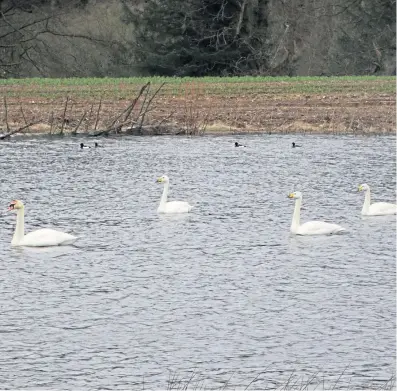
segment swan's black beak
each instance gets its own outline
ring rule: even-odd
[[[7,210],[10,211],[14,210],[15,204],[11,203],[8,207]]]

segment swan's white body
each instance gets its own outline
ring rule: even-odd
[[[371,204],[371,199],[370,188],[367,184],[359,185],[359,191],[365,191],[365,197],[363,206],[361,212],[362,215],[370,216],[389,215],[397,213],[397,204],[383,202],[379,202]]]
[[[329,223],[320,221],[310,221],[300,225],[300,212],[302,201],[302,194],[299,192],[295,192],[288,195],[290,196],[287,197],[296,199],[294,211],[290,230],[292,234],[301,235],[321,235],[334,234],[345,230],[344,228],[336,224]]]
[[[17,221],[15,231],[11,243],[12,246],[18,246],[41,247],[64,245],[72,244],[77,239],[75,236],[62,232],[47,228],[34,231],[25,235],[24,232],[24,204],[20,201],[14,201],[10,206],[10,210],[15,209],[17,212]]]
[[[173,201],[167,202],[168,193],[169,189],[169,178],[165,175],[157,179],[157,182],[164,183],[164,187],[162,195],[160,200],[160,204],[157,210],[159,214],[160,213],[174,214],[177,213],[186,213],[190,212],[193,207],[187,202],[181,201]]]

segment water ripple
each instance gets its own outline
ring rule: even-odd
[[[232,137],[173,138],[161,137],[104,139],[100,150],[79,151],[77,139],[30,138],[0,143],[2,176],[0,203],[5,209],[11,199],[20,198],[25,202],[27,231],[48,225],[80,236],[75,246],[51,248],[10,248],[16,216],[3,212],[0,216],[0,291],[1,319],[0,380],[3,389],[41,388],[56,389],[125,389],[136,387],[147,389],[183,388],[234,389],[266,389],[315,382],[330,389],[390,387],[395,365],[395,250],[395,217],[364,218],[359,215],[364,196],[356,191],[359,182],[372,184],[374,200],[392,200],[395,196],[395,137],[301,136],[299,152],[290,148],[291,136],[252,135],[242,140],[250,148],[236,149]],[[285,197],[292,190],[303,191],[302,220],[317,219],[331,220],[348,228],[344,235],[325,237],[296,237],[289,234],[293,203]],[[156,212],[162,188],[154,179],[165,173],[171,177],[171,198],[189,200],[196,208],[187,216],[159,216]]]

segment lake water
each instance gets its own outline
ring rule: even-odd
[[[373,201],[396,202],[395,137],[253,135],[191,138],[165,137],[131,137],[99,139],[103,148],[79,150],[80,141],[93,146],[92,138],[22,138],[0,143],[0,233],[0,384],[2,389],[164,389],[174,387],[233,389],[258,389],[273,388],[310,379],[335,388],[383,388],[394,374],[396,346],[395,216],[364,218],[360,215],[364,194],[356,192],[360,182],[371,185]],[[16,216],[5,209],[13,198],[24,201],[26,231],[48,226],[80,236],[75,246],[37,249],[10,247]],[[297,237],[289,234],[294,202],[286,196],[295,189],[304,193],[301,220],[323,219],[345,226],[346,234],[320,237]],[[154,180],[164,173],[170,177],[170,198],[188,201],[195,206],[191,214],[182,216],[161,216],[156,213],[163,186]],[[248,148],[234,148],[236,139]],[[304,145],[292,150],[291,141]]]

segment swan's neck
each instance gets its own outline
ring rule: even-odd
[[[24,207],[23,207],[17,210],[17,221],[15,230],[11,244],[15,245],[16,244],[17,244],[23,239],[24,235]]]
[[[362,210],[362,214],[366,214],[368,211],[370,206],[371,200],[370,189],[366,190],[364,202]]]
[[[297,199],[296,199],[293,216],[291,226],[291,232],[296,233],[299,227],[300,223],[300,212],[302,200],[303,199],[299,198]]]
[[[164,187],[162,195],[160,201],[160,206],[163,205],[165,205],[167,201],[168,192],[169,186],[169,182],[165,182],[167,183],[164,183]]]

